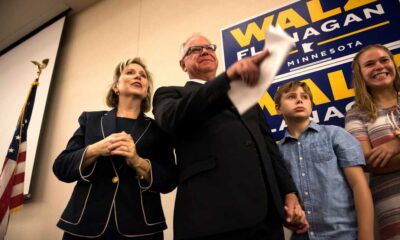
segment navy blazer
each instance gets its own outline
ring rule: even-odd
[[[174,233],[176,239],[189,238],[207,236],[240,229],[250,227],[262,221],[267,215],[268,210],[277,211],[279,216],[276,221],[284,221],[283,200],[285,195],[292,192],[296,192],[296,188],[282,161],[281,156],[267,124],[265,116],[259,106],[253,107],[241,117],[235,109],[226,94],[230,87],[226,72],[203,85],[190,80],[184,87],[164,87],[157,90],[154,96],[153,112],[157,123],[173,137],[176,152],[179,180],[175,204],[174,221]],[[267,209],[271,205],[276,209]]]
[[[151,163],[151,182],[149,183],[137,179],[135,170],[127,166],[122,157],[115,156],[111,157],[100,157],[83,171],[80,170],[84,154],[89,145],[99,141],[111,134],[116,132],[116,108],[108,112],[104,111],[94,112],[83,112],[79,119],[80,126],[69,141],[67,147],[56,159],[53,166],[54,174],[63,182],[77,182],[72,195],[57,225],[65,231],[76,236],[91,237],[99,236],[104,232],[111,217],[115,217],[118,231],[124,236],[133,237],[150,235],[162,231],[167,228],[160,199],[160,192],[165,193],[172,191],[176,185],[176,168],[172,145],[170,140],[165,133],[161,131],[154,121],[142,114],[137,120],[134,132],[132,136],[136,143],[136,149],[139,155],[143,158],[149,159]],[[113,177],[118,177],[119,181],[112,181]]]

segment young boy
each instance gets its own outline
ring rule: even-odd
[[[340,240],[355,239],[364,240],[373,239],[373,205],[370,191],[361,166],[366,163],[359,143],[348,133],[342,128],[335,126],[319,125],[310,120],[310,116],[312,109],[312,94],[306,83],[293,81],[280,86],[275,96],[275,104],[278,113],[282,114],[288,127],[284,137],[279,144],[285,163],[299,191],[299,195],[310,226],[308,233],[301,235],[294,233],[291,239],[336,239]]]

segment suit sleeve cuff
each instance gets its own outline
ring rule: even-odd
[[[138,183],[140,188],[145,191],[149,189],[149,187],[150,189],[153,183],[153,170],[152,166],[151,161],[147,160],[149,159],[143,159],[148,162],[150,166],[150,172],[149,170],[150,179],[148,183],[146,180],[145,180],[138,178]]]
[[[83,152],[81,158],[79,165],[79,172],[80,176],[84,181],[89,182],[89,180],[88,178],[92,175],[97,164],[97,161],[95,161],[95,163],[93,165],[89,166],[83,170],[82,169],[82,165],[84,157],[85,154],[88,148],[89,147],[86,147]]]

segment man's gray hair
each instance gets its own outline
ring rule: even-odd
[[[179,54],[180,52],[180,59],[182,60],[187,51],[186,46],[189,40],[190,40],[195,37],[205,37],[199,32],[195,33],[194,33],[189,37],[181,44]]]

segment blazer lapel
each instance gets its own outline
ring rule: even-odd
[[[265,150],[265,146],[259,144],[264,142],[264,140],[258,124],[258,122],[256,108],[253,107],[244,114],[241,118],[244,124],[250,132],[259,148],[261,152],[264,152]]]
[[[102,133],[104,138],[112,134],[117,132],[116,119],[116,115],[117,109],[115,108],[110,111],[104,114],[101,121]],[[145,117],[143,113],[141,113],[136,121],[135,125],[130,133],[135,141],[135,142],[139,140],[145,133],[150,123],[150,120],[146,118]]]
[[[104,139],[105,138],[111,134],[115,133],[116,131],[116,115],[117,109],[115,108],[110,111],[106,113],[102,116],[101,122],[101,126]]]
[[[132,132],[131,133],[132,136],[135,141],[135,143],[139,141],[141,137],[145,134],[145,131],[147,131],[148,126],[150,122],[150,120],[146,118],[145,117],[143,113],[141,113],[138,117]]]

